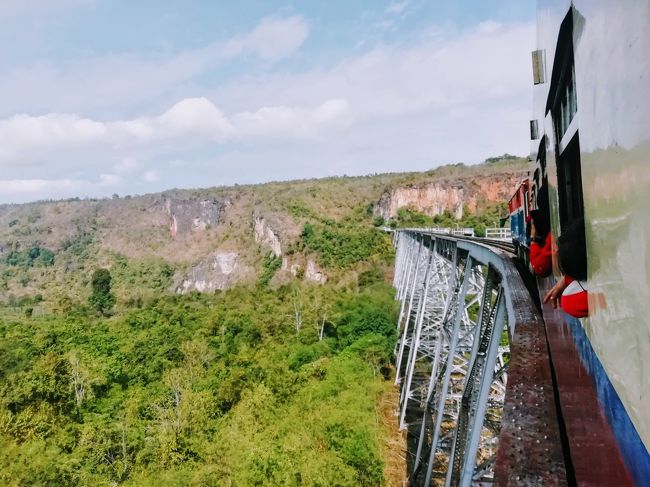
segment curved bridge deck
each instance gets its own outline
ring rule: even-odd
[[[411,485],[568,485],[563,446],[566,440],[558,417],[552,370],[542,316],[519,271],[510,245],[502,242],[435,234],[422,229],[395,231],[394,241],[397,251],[394,284],[400,304],[398,327],[400,338],[396,351],[396,383],[401,384],[400,427],[408,430],[410,458],[409,479]]]

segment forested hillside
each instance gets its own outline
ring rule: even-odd
[[[390,402],[395,393],[390,377],[397,311],[390,284],[393,254],[389,236],[380,227],[439,224],[490,225],[503,214],[502,196],[523,171],[523,161],[498,159],[478,167],[450,166],[428,173],[369,176],[187,191],[102,200],[75,200],[3,206],[0,215],[0,485],[246,486],[251,485],[387,485],[400,481],[404,444],[396,430]],[[437,194],[453,188],[455,209],[437,206],[442,200],[418,201],[391,214],[403,189]]]
[[[351,178],[347,177],[192,190],[172,190],[158,194],[97,200],[89,199],[42,202],[20,205],[0,205],[0,301],[10,305],[30,305],[36,314],[63,310],[86,303],[92,271],[99,267],[110,268],[118,307],[149,300],[161,292],[213,291],[232,287],[237,284],[254,285],[264,273],[272,287],[288,283],[296,279],[322,283],[328,279],[354,281],[359,270],[365,269],[374,233],[369,229],[389,223],[395,226],[420,225],[466,225],[475,227],[479,235],[485,226],[495,225],[506,212],[504,204],[526,168],[525,160],[510,157],[493,160],[477,166],[449,165],[424,173],[389,174]],[[356,255],[345,246],[352,234],[360,238],[365,231],[367,238]],[[333,253],[323,253],[327,246]]]
[[[295,285],[273,291],[238,288],[212,295],[193,294],[159,297],[143,307],[104,318],[77,309],[68,313],[36,318],[4,317],[1,326],[0,484],[11,485],[380,485],[384,479],[390,430],[378,422],[377,401],[391,389],[388,365],[394,341],[395,310],[389,286],[368,276],[357,291]]]

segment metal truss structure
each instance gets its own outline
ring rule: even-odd
[[[400,305],[398,328],[400,338],[396,351],[396,383],[401,385],[399,419],[400,427],[408,430],[417,442],[410,478],[411,485],[491,485],[494,480],[494,464],[502,418],[510,355],[508,324],[508,292],[502,258],[479,243],[466,241],[447,235],[437,235],[421,231],[408,230],[394,233],[394,243],[397,250],[394,284]]]

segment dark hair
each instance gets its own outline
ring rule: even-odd
[[[537,197],[537,209],[530,212],[531,218],[535,225],[536,231],[539,237],[546,238],[550,230],[549,204],[548,197],[548,185],[546,184],[538,188]]]
[[[560,269],[562,273],[578,280],[585,280],[587,277],[587,261],[584,219],[580,217],[569,224],[558,238],[558,257]]]

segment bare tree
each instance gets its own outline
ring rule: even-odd
[[[88,375],[86,371],[82,369],[79,358],[75,355],[70,355],[69,360],[72,368],[71,375],[71,379],[77,407],[81,407],[86,396],[86,390],[88,378]]]
[[[302,290],[298,287],[294,287],[293,296],[294,319],[296,334],[300,332],[302,326],[303,316],[303,294]]]
[[[324,332],[326,323],[331,311],[331,304],[333,297],[328,293],[326,288],[320,286],[311,300],[314,313],[314,318],[318,335],[319,341],[322,341],[324,337]]]
[[[323,314],[321,318],[318,330],[319,341],[323,341],[324,331],[327,316],[325,315],[327,314]]]

